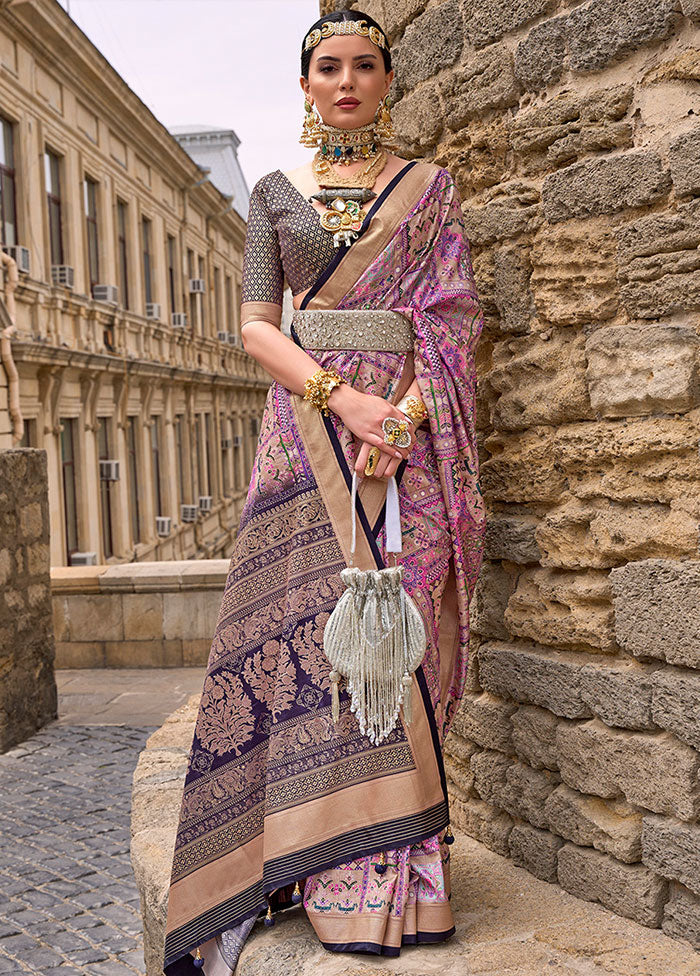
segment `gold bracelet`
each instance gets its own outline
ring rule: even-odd
[[[415,426],[419,426],[428,416],[428,411],[423,401],[414,395],[407,395],[400,400],[396,405],[399,410],[412,421]]]
[[[327,401],[332,389],[346,381],[332,366],[329,370],[321,368],[305,381],[304,388],[304,399],[309,401],[325,415],[329,415]]]

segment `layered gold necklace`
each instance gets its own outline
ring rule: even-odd
[[[320,223],[324,229],[333,233],[334,246],[338,248],[342,244],[348,247],[357,236],[367,215],[362,205],[375,196],[371,190],[379,174],[386,165],[388,157],[383,147],[379,146],[369,159],[361,168],[350,174],[342,174],[334,169],[330,158],[320,150],[315,154],[312,164],[312,171],[317,182],[321,188],[321,192],[313,195],[311,199],[317,199],[326,205],[326,211],[320,215]]]

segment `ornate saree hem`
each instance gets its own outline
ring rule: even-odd
[[[402,946],[411,945],[436,944],[445,941],[455,934],[457,928],[453,925],[450,929],[443,932],[419,932],[412,935],[404,935],[400,946],[389,946],[371,942],[333,943],[321,942],[322,946],[329,951],[336,952],[363,952],[368,954],[383,955],[389,957],[399,957]]]

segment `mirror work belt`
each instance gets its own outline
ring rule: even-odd
[[[400,313],[381,309],[348,310],[336,309],[324,310],[316,309],[300,309],[293,312],[292,325],[303,347],[309,349],[346,349],[381,350],[401,352],[413,349],[414,335],[412,323]]]

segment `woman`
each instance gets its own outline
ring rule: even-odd
[[[448,171],[428,163],[409,162],[385,150],[392,131],[386,96],[393,77],[388,43],[380,25],[359,11],[344,11],[319,19],[302,42],[302,86],[307,102],[302,142],[319,148],[312,163],[287,174],[277,169],[261,179],[252,191],[243,271],[242,331],[246,349],[272,376],[252,473],[211,651],[185,785],[170,888],[164,972],[231,976],[244,941],[260,914],[271,925],[278,911],[301,900],[321,941],[329,950],[399,954],[402,944],[442,941],[455,931],[449,903],[449,816],[441,747],[464,689],[468,652],[469,606],[481,560],[484,526],[474,429],[474,349],[483,325],[457,191]],[[395,546],[397,513],[391,486],[399,486],[402,582],[419,613],[426,644],[421,664],[406,669],[402,712],[377,736],[372,731],[324,650],[324,628],[346,587],[340,575],[349,563],[364,570],[386,568]],[[293,292],[292,338],[280,332],[284,278]],[[352,501],[356,501],[357,529],[353,553]]]

